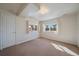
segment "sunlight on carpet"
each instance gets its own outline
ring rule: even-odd
[[[52,43],[50,44],[58,50],[62,52],[65,52],[71,55],[78,56],[78,54],[77,54],[68,48],[59,44]]]

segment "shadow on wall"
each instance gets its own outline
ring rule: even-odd
[[[51,43],[52,47],[53,46],[58,50],[62,52],[65,52],[69,54],[74,56],[78,56],[79,55],[66,47],[59,44]]]

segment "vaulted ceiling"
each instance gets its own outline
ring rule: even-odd
[[[40,4],[36,3],[37,4],[31,3],[28,4],[26,3],[27,4],[23,3],[25,4],[20,3],[16,4],[18,3],[12,3],[8,4],[0,4],[0,9],[3,9],[13,13],[17,15],[19,15],[25,17],[32,17],[40,21],[52,19],[58,17],[59,17],[65,14],[70,13],[78,12],[79,8],[79,4],[75,3],[38,3]],[[46,14],[43,14],[39,13],[40,7],[41,5],[45,5],[47,7],[48,11]],[[44,9],[43,12],[45,12]]]
[[[15,14],[20,14],[21,11],[22,13],[22,11],[25,7],[27,4],[19,3],[0,3],[0,9],[3,9]]]

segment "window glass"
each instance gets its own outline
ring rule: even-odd
[[[37,25],[29,25],[29,31],[37,31]]]
[[[49,25],[44,26],[46,27],[45,30],[45,31],[49,31]]]
[[[44,24],[44,28],[43,26],[44,30],[45,31],[57,31],[57,24]]]

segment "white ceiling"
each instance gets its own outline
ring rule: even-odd
[[[0,9],[3,9],[13,13],[16,14],[20,13],[20,12],[23,8],[25,5],[26,4],[18,3],[0,3]]]
[[[19,4],[15,3],[17,4],[0,4],[0,8],[3,9],[4,9],[13,13],[18,14],[21,16],[26,17],[32,17],[40,21],[52,19],[58,17],[59,17],[65,14],[75,12],[79,10],[79,4],[75,3],[42,3],[48,7],[48,13],[43,15],[39,13],[38,14],[39,8],[41,4],[36,4],[32,3],[28,4]]]
[[[36,19],[41,21],[46,20],[52,19],[63,15],[67,13],[77,12],[75,11],[79,10],[78,8],[79,4],[71,4],[65,3],[61,4],[60,2],[60,4],[56,3],[58,4],[54,3],[48,3],[50,4],[45,4],[48,8],[49,12],[47,14],[43,15],[38,13],[39,9],[39,4],[28,4],[26,8],[22,11],[20,15],[23,16],[28,17],[28,16],[36,18]]]

